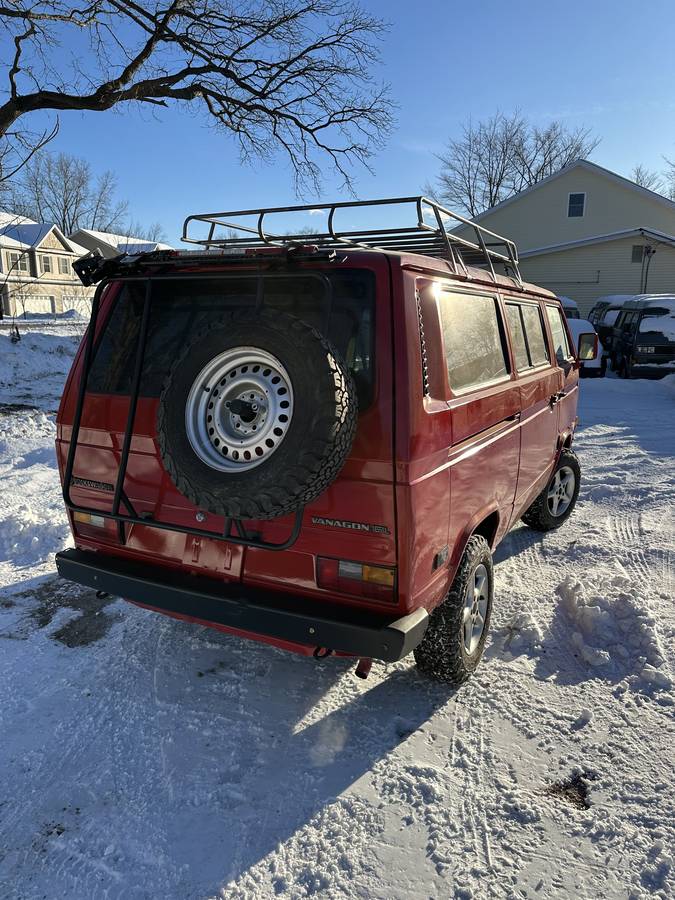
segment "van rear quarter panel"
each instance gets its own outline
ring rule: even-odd
[[[439,359],[435,357],[440,339],[437,317],[426,315],[428,304],[433,302],[428,291],[429,279],[419,279],[415,272],[397,266],[397,260],[392,260],[392,298],[395,349],[396,459],[396,496],[398,529],[399,597],[401,606],[408,611],[421,606],[430,609],[438,603],[447,589],[448,575],[447,564],[434,568],[434,558],[448,543],[450,483],[447,449],[452,440],[451,415],[443,395],[443,382],[433,381],[435,396],[425,396],[420,328],[420,309],[423,314],[426,370],[432,379],[438,379]]]

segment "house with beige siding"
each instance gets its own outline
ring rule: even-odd
[[[600,295],[675,292],[675,203],[664,197],[587,160],[578,160],[546,179],[497,205],[474,219],[483,226],[514,241],[518,247],[522,277],[578,302],[582,314],[587,313]],[[456,230],[471,237],[466,228]]]
[[[30,313],[59,313],[72,309],[86,315],[89,310],[93,288],[84,288],[72,267],[72,263],[87,253],[86,249],[66,237],[56,226],[37,222],[8,212],[0,212],[0,313],[6,316],[18,316]]]

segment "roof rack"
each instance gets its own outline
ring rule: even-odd
[[[515,243],[454,212],[423,196],[253,209],[190,215],[184,222],[182,240],[208,248],[226,248],[233,252],[270,246],[283,247],[305,246],[315,244],[322,248],[338,249],[347,246],[384,251],[416,253],[448,260],[457,274],[467,275],[467,265],[477,265],[488,269],[496,281],[496,264],[522,285]],[[340,210],[383,207],[394,205],[414,206],[416,222],[408,225],[339,231],[335,225],[336,212]],[[280,234],[267,231],[265,217],[298,212],[327,215],[326,231]],[[456,226],[455,222],[472,229],[475,239],[470,240],[448,229],[448,225]],[[194,236],[196,222],[208,225],[206,237]],[[244,217],[249,217],[249,223],[241,223]]]

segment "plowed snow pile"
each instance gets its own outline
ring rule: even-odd
[[[607,675],[625,676],[628,683],[634,686],[671,689],[672,681],[659,639],[654,616],[650,613],[647,600],[641,597],[640,589],[625,576],[617,575],[603,581],[588,579],[586,586],[571,575],[555,589],[574,627],[571,638],[582,659],[591,666],[602,667]],[[660,599],[665,603],[669,598],[664,594]]]
[[[367,682],[355,678],[349,660],[313,661],[168,618],[57,581],[52,555],[69,541],[53,452],[54,409],[77,340],[68,334],[28,335],[14,347],[0,334],[0,895],[3,900],[125,898],[176,900],[290,898],[409,900],[413,898],[622,898],[673,897],[672,849],[675,845],[673,670],[674,619],[675,395],[672,384],[604,379],[582,384],[577,448],[583,472],[578,508],[562,529],[541,536],[517,524],[496,551],[496,603],[486,656],[476,676],[456,693],[421,679],[409,658],[396,665],[375,664]]]
[[[63,329],[72,333],[42,333],[33,331],[24,331],[20,341],[12,344],[8,332],[0,333],[0,404],[25,404],[48,410],[56,410],[64,384],[80,340],[80,335],[73,334],[71,329]]]

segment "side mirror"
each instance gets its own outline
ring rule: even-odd
[[[578,351],[577,356],[580,361],[588,361],[596,359],[598,355],[598,335],[594,332],[592,333],[583,333],[579,335],[578,342]]]

